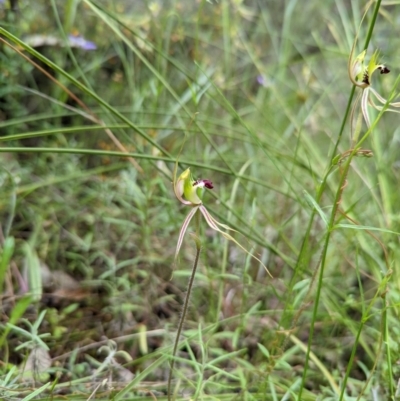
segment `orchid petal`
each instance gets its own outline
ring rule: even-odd
[[[350,120],[351,122],[351,138],[353,142],[356,142],[360,132],[361,132],[362,126],[362,118],[363,116],[361,112],[362,111],[358,112],[357,119],[355,119],[355,113],[356,109],[360,102],[361,96],[362,98],[363,91],[360,91],[351,110]]]
[[[382,104],[386,104],[387,103],[387,99],[383,98],[375,89],[371,87],[370,89],[372,93]]]
[[[376,98],[383,104],[385,104],[387,103],[387,99],[383,98],[375,89],[371,87],[371,91]],[[400,102],[391,102],[387,104],[392,107],[400,107]]]
[[[192,204],[190,201],[186,200],[182,197],[184,185],[184,181],[182,179],[178,179],[178,180],[174,186],[174,191],[177,198],[180,202],[186,205],[190,205]]]
[[[371,125],[369,116],[368,111],[368,95],[370,87],[369,88],[365,88],[363,91],[363,94],[361,100],[361,107],[364,118],[367,124],[367,125],[369,129]]]
[[[271,274],[267,268],[261,260],[252,254],[245,248],[236,240],[229,234],[220,229],[218,226],[222,227],[229,230],[236,231],[225,225],[219,222],[212,217],[207,210],[204,205],[199,206],[200,211],[203,215],[209,227],[221,234],[225,238],[235,243],[239,247],[246,253],[254,259],[258,261],[264,268],[270,277],[272,278]]]
[[[397,108],[400,107],[400,102],[398,102],[388,103],[386,99],[385,99],[375,90],[372,87],[370,88],[373,94],[382,104],[390,106],[385,109],[385,111],[397,113],[400,113],[400,110],[395,110],[389,107],[393,107]],[[380,106],[375,104],[372,98],[369,98],[369,104],[377,110],[379,111],[383,110],[384,106]]]
[[[178,239],[175,255],[174,260],[176,261],[178,255],[183,241],[183,239],[189,224],[199,207],[193,207],[189,214],[186,217],[181,228]]]
[[[352,62],[352,57],[354,52],[355,44],[354,42],[351,52],[348,64],[348,71],[349,77],[351,81],[354,85],[363,88],[365,88],[369,85],[367,84],[358,78],[362,79],[364,74],[364,62],[366,51],[365,49],[361,54],[359,54]]]
[[[369,104],[377,110],[380,111],[384,109],[384,106],[379,106],[374,103],[372,99],[369,99]],[[388,108],[385,109],[385,113],[386,111],[389,112],[400,113],[400,110],[396,110],[388,107]],[[389,105],[393,105],[391,104],[389,103]],[[394,107],[398,107],[400,106],[396,106]]]

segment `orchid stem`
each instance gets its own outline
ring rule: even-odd
[[[171,387],[175,358],[178,349],[179,341],[184,323],[188,308],[191,293],[197,268],[201,250],[201,242],[198,235],[197,235],[193,235],[196,245],[196,253],[191,275],[190,276],[186,294],[184,302],[180,319],[178,324],[178,328],[174,343],[171,360],[167,387],[168,401],[172,401]],[[196,219],[196,230],[197,234],[199,233],[199,229],[200,223],[199,219]],[[197,213],[198,217],[199,215],[198,211]]]
[[[310,327],[307,348],[304,365],[301,385],[297,397],[298,401],[302,401],[302,392],[305,387],[314,334],[315,324],[321,296],[324,274],[331,234],[334,229],[336,214],[338,210],[343,192],[346,185],[346,178],[349,171],[351,162],[357,150],[353,148],[339,178],[339,185],[336,192],[335,201],[332,209],[327,231],[325,235],[324,243],[320,262],[318,266],[319,270],[316,293],[314,299],[314,305],[312,315],[312,319]],[[328,172],[325,176],[317,194],[317,202],[319,202],[324,192],[327,183],[327,179],[332,167],[332,163],[341,141],[347,119],[350,113],[350,108],[355,92],[356,87],[353,85],[349,98],[336,143],[331,157],[331,161],[329,165]],[[377,0],[373,13],[372,19],[370,23],[363,50],[367,50],[372,35],[382,0]],[[306,233],[300,252],[298,259],[298,266],[301,263],[307,249],[307,243],[309,238],[313,220],[316,214],[315,208],[311,215]],[[346,374],[345,381],[349,378]],[[355,338],[357,342],[359,337]],[[364,140],[362,139],[359,144]]]

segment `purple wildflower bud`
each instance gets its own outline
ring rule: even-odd
[[[259,83],[260,85],[265,86],[265,77],[263,75],[258,75],[257,78],[258,85]]]
[[[89,41],[78,35],[69,35],[68,38],[71,46],[74,47],[80,48],[84,50],[88,50],[88,51],[97,49],[97,45],[93,42]]]

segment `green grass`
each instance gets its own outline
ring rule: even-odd
[[[367,60],[377,48],[392,71],[389,75],[374,74],[373,87],[385,98],[395,101],[399,81],[397,53],[400,40],[396,34],[399,4],[375,1],[367,11],[367,1],[238,1],[98,2],[69,0],[64,2],[38,1],[35,7],[21,1],[18,14],[0,4],[0,80],[0,222],[0,287],[2,291],[0,314],[0,395],[6,399],[109,399],[166,400],[170,363],[174,360],[170,399],[225,400],[382,400],[399,398],[399,313],[400,297],[398,115],[369,108],[372,129],[362,122],[357,144],[352,143],[351,130],[362,110],[355,100],[361,89],[352,87],[346,67],[358,32],[354,57],[368,47]],[[189,166],[195,178],[212,180],[215,189],[206,191],[203,201],[213,217],[237,231],[233,238],[263,262],[274,277],[270,279],[261,263],[203,223],[188,228],[198,234],[202,247],[186,318],[175,357],[172,351],[197,245],[186,234],[175,271],[174,255],[181,225],[190,210],[176,199],[172,186],[174,165],[178,158],[178,175]],[[97,44],[97,49],[90,51],[68,46],[68,35],[74,31]],[[31,46],[36,34],[42,35],[40,45]]]

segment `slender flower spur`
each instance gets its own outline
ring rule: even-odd
[[[361,102],[361,108],[363,116],[369,129],[371,127],[371,123],[368,112],[368,103],[374,108],[379,111],[383,109],[384,105],[388,104],[386,111],[399,112],[399,110],[394,110],[393,108],[400,108],[400,102],[389,102],[378,93],[372,86],[372,77],[374,72],[378,71],[382,74],[387,74],[391,71],[386,66],[378,61],[379,57],[379,52],[375,50],[368,64],[365,63],[366,49],[353,60],[354,44],[350,56],[348,66],[348,71],[351,82],[356,86],[362,89]],[[375,104],[373,98],[369,95],[372,94],[382,105],[382,106]]]
[[[235,231],[226,225],[219,222],[210,214],[202,202],[202,196],[205,188],[212,189],[213,185],[211,181],[206,179],[200,180],[194,180],[191,175],[190,168],[187,168],[176,180],[176,169],[174,176],[174,191],[177,198],[182,204],[189,206],[192,208],[188,215],[186,217],[181,228],[178,239],[175,255],[175,262],[178,256],[183,240],[185,234],[189,224],[196,212],[200,212],[206,221],[209,227],[219,233],[225,238],[233,242],[253,258],[262,264],[268,274],[272,277],[265,265],[261,261],[261,260],[254,256],[229,234],[225,230]]]

